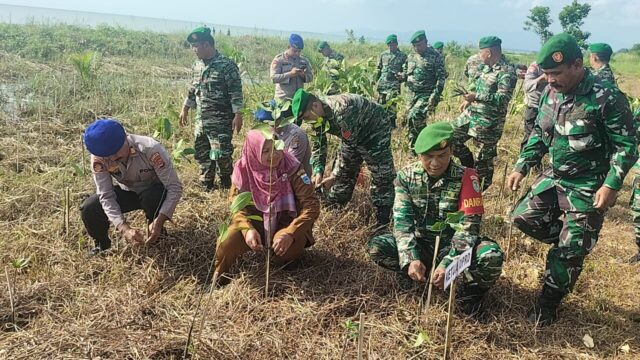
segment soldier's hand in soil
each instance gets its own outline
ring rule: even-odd
[[[425,274],[426,270],[425,266],[422,262],[418,260],[413,260],[409,265],[408,272],[408,276],[415,281],[420,282],[426,282]]]
[[[127,225],[126,225],[121,228],[122,237],[123,236],[124,237],[126,241],[134,245],[137,245],[144,242],[145,238],[143,231],[131,227]]]
[[[179,116],[180,124],[182,126],[184,126],[188,124],[188,116],[189,108],[185,106],[182,110]]]
[[[243,120],[242,116],[240,112],[237,112],[234,117],[233,121],[232,122],[232,131],[235,131],[237,135],[240,131],[243,125]]]
[[[472,92],[466,94],[464,94],[463,97],[464,98],[466,102],[470,103],[475,101],[476,99],[476,93]]]
[[[244,236],[246,244],[253,250],[257,252],[258,251],[262,251],[263,247],[261,237],[257,230],[253,229],[249,229]]]
[[[601,210],[605,210],[614,205],[616,201],[617,197],[617,191],[612,189],[605,186],[603,186],[596,192],[593,205],[596,209]]]
[[[442,289],[444,288],[445,273],[445,269],[440,267],[437,267],[432,275],[431,279],[431,283],[435,285],[437,288]]]
[[[163,214],[159,214],[159,215],[153,222],[148,225],[148,236],[146,240],[146,243],[151,243],[156,241],[161,234],[164,223],[166,220],[166,216]]]
[[[275,255],[280,256],[284,255],[294,241],[293,237],[289,234],[284,233],[286,234],[277,235],[279,236],[274,240],[272,247],[274,251]]]
[[[511,190],[514,191],[518,190],[520,186],[520,183],[524,177],[524,175],[518,172],[512,172],[508,177],[506,181],[506,187]]]

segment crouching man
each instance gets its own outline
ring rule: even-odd
[[[465,270],[465,282],[461,289],[462,312],[473,316],[480,311],[482,299],[501,274],[503,254],[498,244],[488,238],[480,236],[480,224],[484,210],[479,180],[475,170],[458,165],[451,161],[453,128],[448,122],[437,122],[423,129],[418,136],[414,148],[421,160],[399,171],[395,180],[395,200],[393,210],[393,233],[373,237],[368,244],[370,258],[379,265],[397,273],[401,287],[410,287],[415,282],[426,282],[429,278],[438,288],[443,288],[445,270],[455,257],[471,247],[474,249],[472,263],[469,269]],[[453,213],[464,211],[460,229],[455,232],[451,227],[441,232],[431,230],[435,222],[445,222],[448,213]],[[441,236],[439,250],[435,255],[439,264],[433,274],[429,274],[434,253],[437,234]]]
[[[128,134],[119,122],[110,119],[96,120],[84,132],[84,142],[91,155],[92,172],[97,192],[84,201],[81,208],[81,216],[88,233],[95,241],[95,247],[88,253],[91,256],[110,248],[111,242],[108,233],[110,221],[125,239],[133,244],[142,244],[155,241],[163,230],[164,223],[172,217],[177,204],[181,197],[183,188],[167,152],[162,145],[150,137]],[[133,228],[127,223],[123,214],[138,209],[144,210],[148,223],[148,235],[144,230]]]

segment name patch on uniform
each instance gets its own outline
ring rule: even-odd
[[[459,210],[464,212],[465,215],[469,215],[484,214],[484,208],[479,179],[475,170],[473,169],[467,168],[463,174],[462,183],[459,200]]]
[[[346,131],[342,130],[342,135],[345,140],[348,140],[350,137],[352,133],[350,131]]]
[[[159,152],[157,152],[153,154],[150,159],[156,168],[160,169],[164,168],[165,164],[164,159],[163,161],[162,157]]]

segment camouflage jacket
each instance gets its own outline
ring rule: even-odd
[[[464,73],[464,74],[468,79],[471,84],[475,79],[475,78],[478,73],[478,68],[483,62],[479,55],[478,54],[474,54],[468,58],[465,64]]]
[[[443,60],[441,55],[431,47],[428,47],[425,53],[421,55],[415,52],[409,55],[403,69],[407,87],[410,92],[410,96],[418,96],[430,98],[431,103],[438,101],[445,85],[446,73]]]
[[[531,186],[534,195],[555,187],[563,210],[584,212],[593,211],[593,201],[595,193],[603,184],[614,190],[620,190],[625,176],[638,158],[637,142],[633,117],[626,97],[615,86],[608,82],[602,82],[585,69],[584,77],[573,94],[562,94],[548,86],[542,94],[539,111],[532,134],[521,152],[514,170],[526,175],[530,168],[538,164],[546,153],[549,153],[552,166]]]
[[[476,100],[465,109],[465,113],[471,117],[472,126],[474,126],[473,122],[476,121],[482,126],[488,127],[500,122],[504,122],[506,115],[509,103],[512,97],[517,81],[516,71],[514,66],[510,64],[504,59],[492,66],[482,64],[478,66],[476,75],[473,85],[474,91],[476,95]]]
[[[440,249],[452,245],[449,253],[438,266],[445,267],[452,261],[453,257],[473,246],[479,241],[480,225],[484,209],[478,176],[474,169],[466,168],[452,162],[442,177],[436,180],[429,177],[420,162],[416,162],[399,171],[394,182],[395,188],[395,197],[393,209],[393,232],[398,248],[400,267],[404,269],[411,261],[420,259],[418,244],[434,249],[436,236],[440,234]],[[448,213],[454,213],[461,210],[466,214],[462,220],[460,229],[456,231],[449,227],[441,232],[432,231],[431,227],[437,222],[445,222]]]
[[[192,71],[192,83],[185,100],[184,105],[193,108],[197,106],[197,116],[202,119],[224,119],[229,121],[233,118],[233,114],[237,113],[243,106],[242,84],[241,79],[237,65],[230,59],[218,52],[216,54],[212,59],[204,60],[198,60],[194,63]]]
[[[382,132],[390,134],[394,115],[386,110],[380,105],[360,95],[352,94],[340,94],[321,98],[325,115],[321,122],[314,125],[315,133],[312,140],[313,146],[311,161],[313,174],[321,174],[325,171],[328,144],[327,133],[340,137],[344,143],[349,145],[370,147],[378,145],[371,141],[371,136]]]
[[[396,74],[402,74],[404,66],[407,60],[407,55],[398,49],[394,54],[388,50],[379,55],[376,78],[377,80],[377,88],[378,92],[383,92],[387,90],[399,90],[401,81],[396,78]]]
[[[599,69],[593,69],[592,71],[593,75],[601,79],[602,80],[611,82],[612,84],[617,86],[616,80],[612,70],[609,64],[605,65]]]

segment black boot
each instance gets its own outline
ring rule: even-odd
[[[204,191],[209,192],[213,192],[211,191],[215,190],[215,185],[213,181],[214,180],[204,180],[206,181],[201,181],[200,184]]]
[[[488,292],[489,288],[483,288],[476,286],[471,286],[467,285],[460,288],[461,289],[458,295],[459,308],[465,315],[476,318],[482,314],[482,304],[483,300]]]
[[[566,294],[554,289],[545,284],[540,295],[532,309],[529,310],[527,317],[529,322],[535,324],[540,327],[545,327],[550,325],[557,320],[557,310],[561,301]]]
[[[376,213],[377,229],[381,229],[386,227],[390,224],[391,210],[392,210],[391,206],[381,206],[376,208]]]
[[[224,176],[220,176],[220,188],[225,190],[230,188],[231,186],[231,177],[230,175],[226,175]]]
[[[89,250],[87,254],[88,257],[93,257],[111,248],[111,240],[108,238],[105,239],[100,241],[99,240],[95,240],[95,247]]]

